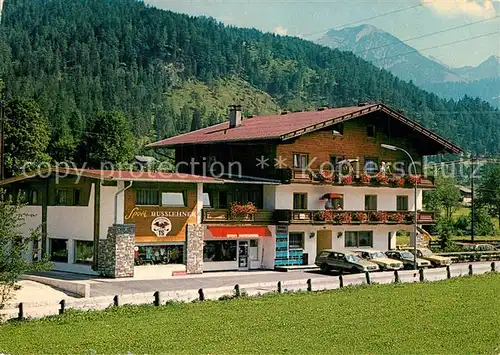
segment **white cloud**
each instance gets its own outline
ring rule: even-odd
[[[278,35],[283,36],[287,35],[288,31],[288,29],[283,27],[284,26],[279,25],[273,29],[273,32]]]
[[[494,2],[498,3],[498,0],[420,0],[422,5],[429,8],[440,15],[447,16],[454,16],[463,15],[480,18],[487,18],[494,17],[497,11],[495,7]]]

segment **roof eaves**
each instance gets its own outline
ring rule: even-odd
[[[212,179],[175,179],[157,178],[159,179],[151,178],[137,178],[129,177],[131,178],[121,177],[113,178],[113,181],[129,181],[140,182],[171,183],[201,183],[220,184],[224,184],[224,180],[214,178]]]
[[[421,133],[437,142],[446,148],[452,153],[458,154],[462,154],[463,150],[458,146],[449,140],[444,138],[428,129],[416,122],[406,117],[398,112],[387,106],[382,104],[381,107],[382,111],[390,115],[411,127],[415,130]]]
[[[307,133],[313,132],[320,129],[358,117],[381,109],[381,104],[375,104],[362,108],[358,111],[353,112],[344,115],[329,119],[323,122],[319,123],[296,130],[284,134],[279,137],[282,140],[288,140]]]

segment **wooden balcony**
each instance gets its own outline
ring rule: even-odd
[[[259,210],[254,214],[249,214],[236,216],[232,215],[230,209],[220,209],[204,208],[202,211],[202,223],[220,223],[237,224],[241,223],[248,224],[275,224],[274,211],[266,210]]]
[[[275,218],[278,223],[305,224],[325,224],[348,225],[371,224],[382,224],[409,225],[413,224],[414,216],[414,212],[410,211],[353,211],[331,210],[275,210]],[[421,225],[431,225],[436,223],[436,212],[418,211],[417,214],[418,218],[417,222]]]
[[[392,174],[386,174],[387,181],[377,178],[377,175],[370,175],[370,182],[362,182],[361,174],[345,175],[340,175],[327,170],[313,169],[293,169],[287,168],[285,169],[277,169],[277,179],[285,184],[294,183],[301,183],[325,185],[342,186],[373,187],[382,187],[413,188],[414,184],[410,175],[405,176]],[[418,178],[417,188],[435,188],[435,180],[433,176],[422,176]]]

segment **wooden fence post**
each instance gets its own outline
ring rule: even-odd
[[[340,288],[343,288],[344,286],[344,281],[342,273],[339,275],[339,280]]]
[[[236,284],[234,287],[235,292],[235,296],[238,297],[242,296],[241,295],[241,292],[239,284]]]
[[[424,273],[424,269],[422,268],[420,269],[419,270],[419,280],[420,282],[424,282],[425,280]]]
[[[447,279],[451,279],[451,272],[450,265],[447,265],[446,268],[447,275]]]
[[[199,301],[204,301],[205,299],[205,297],[204,292],[202,288],[201,287],[198,291],[199,297]]]
[[[156,306],[160,306],[160,293],[159,291],[155,291],[154,294],[154,305]]]
[[[471,264],[469,264],[468,271],[469,269],[468,273],[470,277],[471,276],[473,275],[473,265]]]
[[[371,276],[369,272],[367,270],[365,273],[366,281],[368,285],[371,285]]]
[[[113,302],[114,306],[118,307],[120,302],[119,301],[119,295],[115,295],[113,298]]]
[[[66,307],[65,303],[66,303],[64,299],[59,302],[60,305],[59,314],[64,314],[65,310],[65,305]]]
[[[309,279],[307,281],[307,291],[311,292],[312,290],[312,281],[313,280]]]
[[[277,285],[278,291],[278,293],[282,293],[282,282],[280,281],[278,281]]]
[[[400,281],[399,273],[398,270],[394,270],[395,282],[395,283],[399,283]]]
[[[18,320],[23,320],[24,318],[24,306],[22,302],[18,305],[19,310],[18,315]]]

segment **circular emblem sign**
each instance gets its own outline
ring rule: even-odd
[[[158,217],[153,220],[153,221],[151,225],[151,229],[154,234],[158,237],[163,237],[167,236],[170,231],[171,231],[172,227],[171,221],[168,218],[164,217]]]

